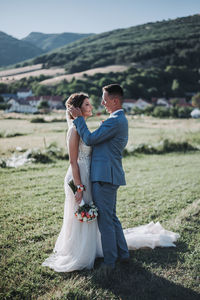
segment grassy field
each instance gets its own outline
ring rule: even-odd
[[[41,267],[41,263],[51,253],[62,223],[64,200],[64,178],[69,162],[58,160],[53,164],[32,164],[15,169],[7,168],[0,169],[1,187],[0,195],[1,201],[1,265],[0,278],[1,284],[0,299],[113,299],[160,299],[199,299],[200,295],[199,277],[200,271],[199,221],[200,209],[200,152],[190,152],[186,153],[173,153],[165,155],[137,155],[124,158],[123,161],[128,185],[119,189],[117,209],[123,228],[131,227],[147,223],[151,221],[160,221],[163,226],[170,230],[178,232],[181,236],[177,243],[177,248],[142,249],[135,251],[131,251],[131,263],[127,266],[117,266],[113,276],[107,281],[98,279],[96,272],[100,261],[96,262],[94,270],[68,273],[57,273],[47,268]],[[23,148],[34,147],[44,147],[44,136],[47,144],[53,141],[64,147],[66,124],[61,122],[38,124],[30,123],[29,118],[18,120],[1,118],[0,122],[1,130],[13,132],[27,133],[26,135],[9,138],[0,138],[1,146],[0,152],[2,156],[9,156],[17,145]],[[155,143],[164,138],[169,137],[175,140],[186,140],[200,146],[200,122],[196,120],[161,120],[146,118],[137,118],[129,121],[130,131],[129,146],[143,142],[150,142]],[[89,121],[90,128],[95,128],[99,122],[101,118],[94,118]]]
[[[44,115],[31,116],[33,115],[5,114],[0,113],[0,133],[12,134],[19,133],[23,135],[10,138],[0,138],[0,157],[9,156],[19,146],[24,149],[27,149],[36,147],[41,149],[53,142],[57,143],[59,147],[66,148],[65,141],[67,126],[66,122],[33,123],[30,122],[32,118],[40,117],[44,118]],[[150,144],[154,144],[167,138],[176,141],[187,141],[195,145],[200,145],[200,120],[188,119],[157,119],[149,117],[143,117],[137,116],[133,117],[129,116],[129,141],[127,147],[128,148],[144,143]],[[92,117],[88,122],[89,127],[92,131],[97,128],[102,120],[106,119],[107,116]],[[65,115],[62,111],[60,114],[53,114],[45,117],[45,120],[49,121],[57,119],[65,120]]]

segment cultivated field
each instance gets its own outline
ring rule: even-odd
[[[26,73],[31,72],[38,70],[41,70],[42,68],[42,64],[39,64],[35,65],[23,67],[10,69],[7,69],[0,71],[0,78],[6,76],[10,76],[18,74]]]
[[[97,73],[103,73],[118,72],[122,72],[128,69],[128,67],[127,66],[119,65],[112,65],[110,66],[102,67],[86,70],[82,72],[79,72],[71,74],[64,75],[58,76],[54,76],[54,78],[47,79],[41,82],[41,84],[46,85],[53,85],[57,84],[63,80],[71,81],[73,77],[74,78],[79,79],[84,79],[84,74],[91,76]]]
[[[41,75],[55,77],[59,75],[65,74],[65,69],[63,68],[56,68],[44,69],[41,64],[37,64],[39,65],[35,65],[21,68],[12,69],[3,71],[0,71],[0,82],[5,83],[11,83],[22,79],[23,78],[29,78],[30,76],[37,77]]]
[[[41,63],[37,65],[29,66],[21,68],[18,68],[0,71],[0,83],[11,83],[19,80],[23,78],[27,78],[31,76],[37,77],[38,76],[42,75],[51,76],[52,78],[44,80],[45,81],[39,82],[44,85],[48,85],[48,86],[57,84],[63,80],[71,81],[73,77],[74,78],[79,79],[84,79],[84,74],[91,76],[97,73],[121,72],[122,72],[129,68],[127,66],[119,65],[114,65],[86,70],[82,72],[79,72],[71,74],[64,74],[66,73],[64,68],[55,68],[43,69]]]
[[[119,188],[117,210],[124,229],[153,221],[160,221],[163,226],[170,230],[178,232],[181,236],[177,243],[177,248],[142,249],[135,251],[131,251],[131,260],[129,265],[125,266],[118,265],[109,281],[99,279],[96,274],[100,260],[96,262],[94,270],[68,273],[57,273],[47,268],[41,267],[41,263],[51,253],[62,223],[64,199],[63,181],[69,162],[60,160],[50,164],[35,164],[25,165],[16,169],[10,168],[0,168],[1,188],[0,192],[1,202],[1,269],[0,273],[1,281],[0,299],[99,299],[120,299],[124,300],[141,299],[167,299],[182,300],[199,299],[200,295],[199,277],[200,269],[199,223],[200,211],[200,152],[173,153],[162,155],[139,155],[129,156],[123,159],[123,163],[126,174],[127,186]],[[33,116],[28,116],[12,114],[6,120],[5,115],[1,115],[0,124],[0,132],[19,133],[26,135],[4,138],[0,138],[0,157],[9,157],[18,145],[24,149],[36,147],[43,148],[52,142],[56,142],[60,147],[65,147],[65,136],[67,127],[65,122],[49,122],[54,119],[64,119],[64,113],[48,116],[48,123],[29,123]],[[129,117],[129,123],[130,131],[128,148],[143,143],[157,143],[165,138],[169,138],[174,141],[187,141],[196,146],[200,146],[200,120],[164,120],[142,117]],[[93,117],[88,122],[90,129],[95,129],[104,117]]]

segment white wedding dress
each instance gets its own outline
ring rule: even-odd
[[[47,266],[58,272],[70,272],[76,270],[81,270],[85,268],[90,269],[92,268],[96,257],[103,257],[100,234],[98,229],[97,220],[89,223],[85,222],[81,223],[75,216],[74,213],[78,208],[72,191],[68,184],[72,179],[72,171],[70,166],[65,177],[64,185],[66,198],[65,200],[63,224],[52,254],[43,262],[42,266]],[[146,247],[153,248],[160,246],[161,247],[170,247],[175,246],[174,242],[178,239],[179,234],[171,232],[166,230],[158,223],[155,224],[152,222],[149,224],[124,230],[125,237],[130,250]],[[83,183],[87,188],[85,192],[83,192],[83,198],[85,203],[92,203],[90,173],[91,147],[85,145],[80,138],[78,161],[82,185]],[[73,124],[68,130],[67,141],[68,141]]]

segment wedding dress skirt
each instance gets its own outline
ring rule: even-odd
[[[96,257],[103,257],[100,234],[97,223],[97,220],[89,223],[85,222],[81,223],[75,216],[74,213],[78,207],[75,201],[74,195],[68,184],[72,179],[72,171],[70,166],[65,177],[64,185],[66,198],[65,200],[63,224],[52,254],[43,262],[42,266],[47,266],[58,272],[70,272],[76,270],[80,270],[85,268],[90,269],[92,268]],[[178,234],[165,230],[160,224],[151,222],[149,224],[133,228],[125,229],[124,232],[128,247],[131,250],[146,247],[152,248],[160,246],[161,247],[172,247],[179,236]],[[83,198],[86,203],[92,203],[90,176],[91,147],[85,145],[80,138],[78,161],[82,185],[83,183],[87,188],[85,192],[83,192]]]
[[[65,193],[65,198],[64,215],[62,228],[55,245],[52,255],[43,262],[42,266],[47,266],[58,272],[68,272],[76,270],[80,270],[86,268],[90,269],[93,267],[94,261],[97,256],[102,256],[102,249],[100,239],[100,234],[98,229],[97,220],[95,220],[89,223],[85,222],[81,223],[75,216],[74,214],[78,207],[75,201],[74,195],[68,184],[72,179],[72,170],[70,166],[65,177],[64,183]],[[90,168],[91,148],[87,146],[80,140],[79,147],[78,163],[79,167],[81,180],[82,184],[86,186],[86,191],[83,192],[83,196],[84,202],[89,204],[92,203],[90,175]]]

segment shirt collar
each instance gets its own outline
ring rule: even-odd
[[[120,110],[117,110],[111,113],[109,117],[111,117],[117,114],[117,112],[123,111],[123,109],[118,109]]]

